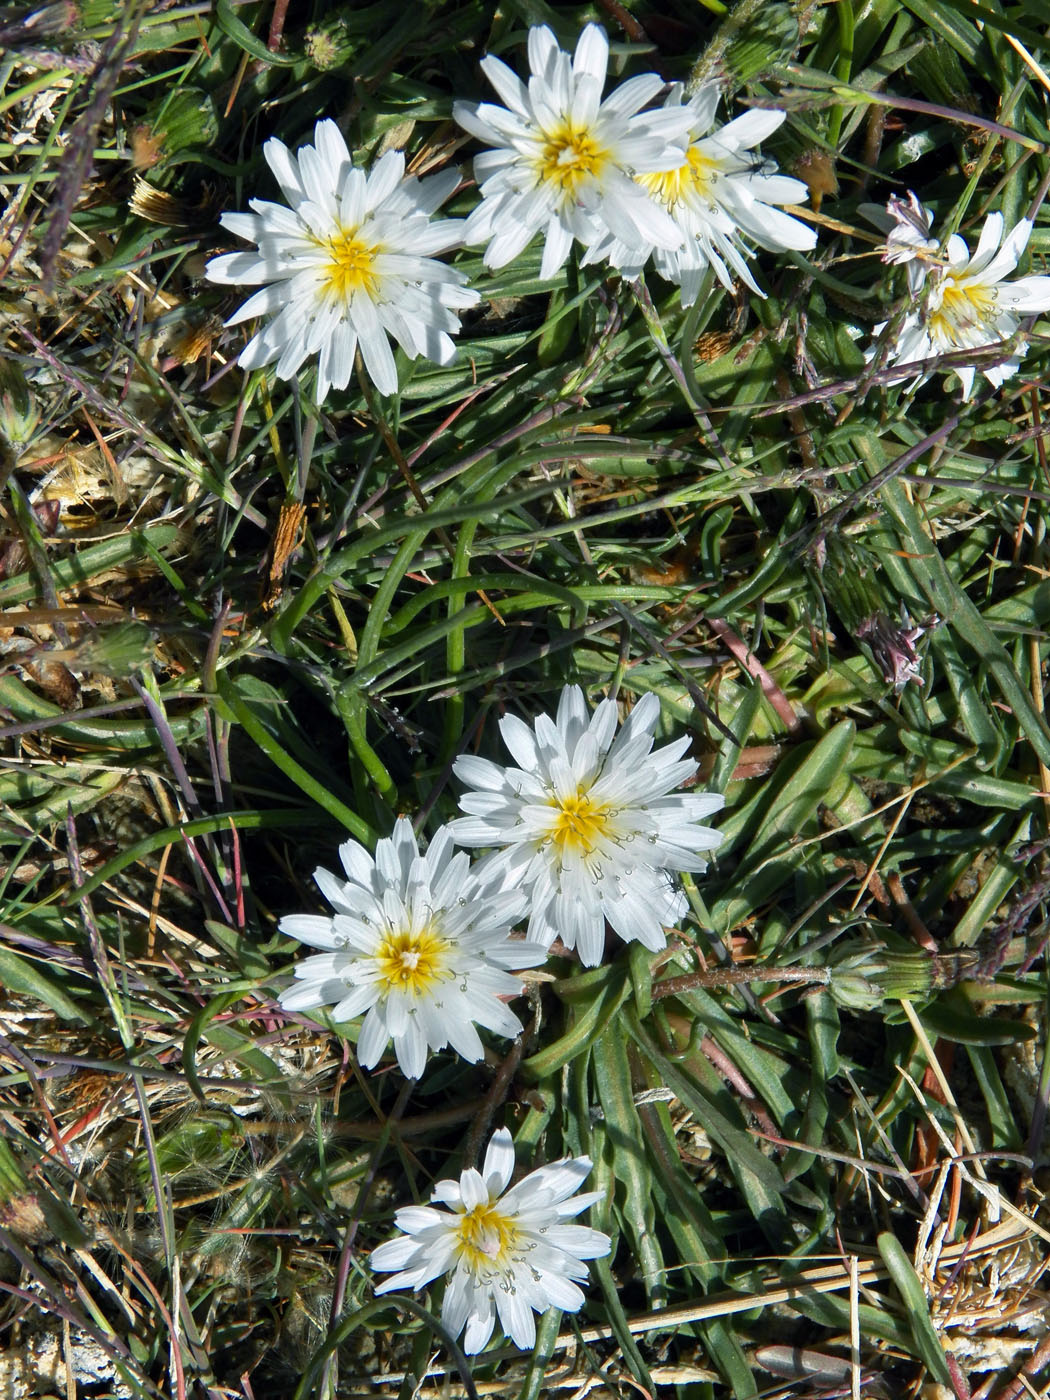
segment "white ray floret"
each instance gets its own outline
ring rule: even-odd
[[[596,965],[602,957],[606,919],[621,937],[657,951],[667,943],[664,929],[684,915],[687,905],[672,872],[703,872],[707,853],[719,844],[720,834],[700,821],[723,806],[723,797],[713,793],[676,793],[672,790],[695,775],[697,764],[683,757],[691,741],[685,737],[653,751],[654,731],[661,710],[656,695],[648,694],[637,703],[617,735],[617,704],[605,699],[590,716],[580,687],[564,688],[555,720],[540,714],[532,728],[510,715],[500,721],[501,736],[519,766],[503,767],[481,757],[463,755],[456,761],[455,774],[471,789],[459,799],[465,815],[449,824],[460,845],[495,848],[479,865],[484,872],[528,893],[531,907],[528,936],[548,947],[557,938],[568,948],[576,948],[584,965]]]
[[[917,308],[908,312],[887,358],[887,364],[907,364],[950,352],[985,349],[1007,341],[1000,362],[973,366],[951,366],[962,382],[964,400],[970,398],[978,371],[997,387],[1018,371],[1028,341],[1017,337],[1022,315],[1050,310],[1050,277],[1038,275],[1006,280],[1016,267],[1033,231],[1032,221],[1021,219],[1004,238],[1004,221],[1000,212],[988,215],[972,257],[964,239],[956,234],[948,238],[945,261],[928,272],[923,300]],[[885,322],[874,328],[876,336],[885,328]]]
[[[575,238],[586,248],[607,235],[626,248],[673,247],[681,240],[676,224],[631,177],[636,173],[664,171],[681,164],[689,119],[674,109],[640,111],[665,85],[656,73],[629,78],[602,101],[609,54],[608,40],[602,27],[590,23],[581,34],[573,58],[559,48],[553,32],[545,26],[532,26],[527,39],[530,76],[526,86],[504,62],[490,55],[480,65],[506,106],[455,102],[453,116],[467,131],[493,148],[475,157],[474,170],[483,200],[468,218],[463,240],[469,244],[486,243],[485,265],[499,269],[516,257],[539,231],[546,237],[540,275],[549,279],[565,263]]]
[[[469,1168],[456,1179],[438,1181],[430,1198],[445,1207],[411,1206],[398,1210],[394,1221],[405,1236],[380,1245],[369,1257],[372,1269],[399,1271],[376,1288],[378,1294],[401,1289],[419,1290],[441,1275],[449,1274],[441,1314],[444,1325],[455,1338],[465,1329],[464,1350],[471,1355],[483,1349],[492,1334],[497,1315],[503,1331],[522,1349],[532,1349],[536,1336],[534,1315],[552,1308],[577,1312],[585,1298],[578,1285],[589,1277],[585,1260],[606,1256],[612,1242],[599,1230],[568,1223],[604,1195],[600,1191],[576,1195],[593,1166],[588,1157],[566,1158],[531,1172],[508,1190],[516,1158],[510,1132],[501,1128],[491,1138],[481,1171]]]
[[[787,113],[772,109],[752,110],[712,131],[719,95],[718,85],[705,85],[684,105],[682,85],[675,84],[664,109],[680,112],[688,118],[688,143],[682,160],[671,170],[636,177],[639,184],[662,206],[681,232],[677,245],[642,249],[633,254],[616,239],[605,239],[591,248],[584,262],[607,258],[627,276],[637,277],[651,253],[657,272],[681,288],[682,305],[691,306],[697,298],[708,266],[726,288],[732,290],[734,274],[758,295],[763,295],[748,266],[749,242],[769,251],[810,250],[816,245],[816,230],[774,206],[803,203],[809,196],[805,183],[779,173],[773,161],[761,162],[752,149],[781,125]]]
[[[282,1007],[301,1012],[330,1005],[335,1021],[364,1016],[356,1051],[364,1068],[373,1068],[392,1039],[401,1072],[414,1079],[422,1074],[428,1053],[449,1045],[468,1062],[482,1058],[483,1047],[476,1025],[512,1038],[522,1030],[519,1020],[501,999],[520,995],[523,982],[508,970],[535,966],[546,959],[544,946],[510,938],[510,927],[525,915],[526,901],[521,891],[503,891],[478,877],[465,853],[456,853],[448,826],[437,831],[425,855],[420,855],[410,822],[400,818],[391,838],[378,841],[375,857],[351,839],[339,849],[347,879],[343,881],[322,868],[315,872],[316,882],[335,911],[334,916],[290,915],[280,920],[279,931],[324,952],[305,958],[295,969],[295,983],[279,995]]]
[[[251,199],[252,214],[224,214],[221,223],[230,231],[257,244],[257,250],[222,255],[209,261],[205,274],[216,283],[261,286],[225,324],[229,326],[261,316],[267,321],[239,355],[239,365],[253,370],[276,361],[276,375],[284,380],[294,377],[306,361],[317,358],[316,400],[322,402],[330,389],[347,387],[359,347],[367,373],[382,394],[395,394],[399,385],[390,339],[396,341],[410,358],[425,357],[445,365],[455,354],[451,336],[460,330],[457,312],[480,300],[461,274],[432,256],[460,245],[463,220],[431,221],[431,216],[455,189],[460,176],[453,170],[422,179],[404,178],[404,154],[388,151],[367,174],[354,166],[344,139],[332,120],[317,123],[313,145],[305,144],[294,155],[275,137],[266,142],[263,153],[289,206]]]

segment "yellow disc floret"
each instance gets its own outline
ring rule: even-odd
[[[361,292],[374,300],[377,292],[377,278],[374,268],[375,258],[380,249],[376,246],[368,244],[353,233],[343,231],[324,242],[323,246],[330,260],[324,268],[325,290],[341,301],[349,301],[354,294]]]
[[[558,188],[563,196],[574,199],[581,184],[601,174],[609,159],[609,152],[598,143],[586,128],[578,128],[567,118],[552,130],[545,132],[538,163],[540,178]]]
[[[494,1204],[479,1204],[461,1215],[456,1226],[456,1254],[472,1270],[495,1268],[506,1268],[519,1239],[519,1231],[513,1219],[500,1211]]]
[[[929,316],[929,330],[932,338],[964,349],[973,343],[966,333],[981,327],[993,332],[998,307],[994,290],[980,283],[957,283],[949,276],[942,287],[940,304]]]
[[[607,806],[593,802],[587,793],[577,791],[570,796],[563,798],[552,797],[550,804],[555,813],[550,832],[550,837],[558,847],[563,858],[569,852],[586,856],[595,850],[601,838],[608,830],[610,811]]]
[[[416,997],[426,995],[451,975],[446,965],[450,943],[428,927],[420,931],[404,930],[390,930],[383,938],[374,956],[381,979],[387,992],[396,990]]]
[[[684,162],[675,169],[638,176],[638,182],[656,199],[665,205],[668,209],[672,209],[688,195],[695,194],[711,203],[712,197],[711,192],[714,182],[721,171],[718,161],[705,155],[694,145],[689,148]]]

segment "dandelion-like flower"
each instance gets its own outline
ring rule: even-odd
[[[731,291],[734,273],[754,292],[763,295],[749,268],[746,239],[769,251],[810,250],[816,245],[816,230],[774,206],[803,203],[809,196],[804,182],[778,173],[775,162],[759,160],[751,150],[780,126],[787,113],[773,109],[751,110],[712,131],[719,95],[718,85],[705,85],[684,106],[682,86],[675,84],[664,110],[681,112],[688,120],[688,143],[682,160],[671,170],[637,176],[638,183],[666,210],[681,232],[677,245],[647,248],[633,254],[615,238],[602,241],[591,249],[585,261],[606,257],[627,276],[637,277],[651,252],[658,273],[680,287],[683,306],[695,303],[708,265],[724,286]]]
[[[612,1242],[602,1231],[567,1223],[604,1195],[601,1191],[575,1195],[593,1166],[589,1157],[566,1158],[532,1172],[507,1191],[515,1161],[511,1133],[501,1128],[491,1138],[481,1171],[468,1168],[459,1178],[438,1181],[430,1199],[448,1207],[410,1206],[397,1210],[395,1221],[406,1236],[380,1245],[369,1258],[373,1270],[400,1270],[376,1288],[378,1294],[398,1289],[419,1289],[443,1274],[451,1274],[442,1303],[442,1322],[455,1338],[465,1327],[464,1350],[472,1354],[480,1351],[491,1337],[497,1313],[503,1330],[521,1349],[531,1349],[536,1341],[534,1315],[551,1307],[577,1312],[585,1298],[577,1283],[586,1281],[589,1272],[582,1261],[607,1255]]]
[[[906,364],[950,352],[984,349],[1015,338],[1023,314],[1050,310],[1050,276],[1026,276],[1007,282],[1031,236],[1033,221],[1021,219],[1005,237],[1002,213],[988,215],[972,257],[964,238],[954,234],[948,239],[945,263],[929,269],[922,304],[907,313],[887,358],[888,364]],[[999,363],[980,366],[980,371],[996,388],[1017,372],[1028,343],[1023,337],[1012,344]],[[977,366],[951,366],[962,382],[964,400],[971,397]],[[876,336],[885,328],[885,321],[873,329]]]
[[[365,1069],[374,1067],[391,1039],[403,1074],[413,1079],[422,1075],[428,1052],[449,1045],[467,1061],[478,1061],[484,1052],[476,1024],[513,1038],[522,1024],[501,998],[520,995],[522,980],[506,970],[532,967],[546,960],[545,947],[509,938],[510,926],[525,914],[526,902],[522,892],[503,891],[478,877],[465,853],[456,853],[448,826],[437,831],[425,855],[420,855],[410,822],[400,818],[391,838],[378,841],[375,857],[351,839],[339,849],[347,879],[343,881],[322,868],[315,872],[316,882],[335,911],[334,917],[295,914],[281,919],[278,930],[324,952],[306,958],[295,969],[296,982],[278,998],[286,1010],[302,1011],[330,1005],[336,1021],[364,1015],[357,1046],[358,1059]]]
[[[540,276],[549,279],[567,260],[574,238],[587,248],[607,234],[629,249],[676,246],[681,236],[675,223],[632,178],[633,173],[668,170],[682,163],[688,120],[682,112],[670,109],[639,112],[665,85],[656,73],[628,79],[602,102],[609,52],[608,40],[602,27],[590,23],[582,32],[571,61],[547,26],[532,26],[527,39],[531,74],[527,87],[508,66],[492,55],[482,59],[481,68],[507,106],[456,102],[453,117],[475,137],[495,148],[475,157],[474,172],[484,198],[468,218],[463,240],[469,244],[487,243],[485,262],[491,269],[507,265],[543,229],[546,238]]]
[[[445,365],[455,354],[451,336],[460,330],[457,312],[480,300],[461,274],[431,256],[460,245],[463,220],[430,221],[430,217],[456,187],[460,176],[453,170],[422,179],[404,178],[404,154],[392,150],[380,158],[369,173],[354,167],[344,139],[330,119],[316,125],[313,145],[303,145],[294,156],[276,137],[265,142],[264,155],[289,206],[251,199],[252,214],[225,214],[221,221],[226,229],[257,244],[259,248],[212,258],[205,273],[214,283],[262,285],[226,322],[228,326],[257,317],[270,318],[239,355],[239,365],[253,370],[276,361],[276,376],[290,380],[308,358],[318,357],[316,400],[322,403],[330,388],[347,387],[358,347],[374,386],[385,395],[397,392],[398,382],[390,337],[412,358],[422,356]]]
[[[665,927],[678,921],[688,906],[671,873],[706,869],[705,853],[720,844],[720,834],[699,821],[723,806],[723,797],[712,793],[672,793],[674,788],[694,776],[697,764],[683,757],[691,741],[686,737],[653,751],[655,726],[661,710],[656,695],[648,694],[637,703],[617,735],[616,702],[604,699],[590,716],[579,686],[565,687],[554,719],[540,714],[532,728],[510,715],[500,721],[501,736],[519,766],[505,768],[478,756],[461,755],[454,772],[471,790],[459,799],[466,816],[450,823],[457,843],[496,849],[480,863],[481,870],[530,895],[529,937],[548,947],[558,937],[567,948],[577,948],[584,965],[595,966],[603,955],[605,920],[626,941],[636,940],[655,952],[666,945]]]
[[[908,191],[907,201],[893,195],[884,206],[866,203],[858,205],[858,212],[887,236],[882,262],[892,265],[905,265],[909,290],[914,296],[920,291],[929,269],[935,261],[938,248],[937,240],[930,236],[932,211],[921,204],[914,192]]]

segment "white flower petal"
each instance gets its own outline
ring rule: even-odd
[[[253,199],[253,215],[224,215],[223,225],[258,244],[258,253],[233,253],[210,260],[205,273],[213,282],[264,285],[226,324],[262,315],[273,317],[238,357],[243,368],[254,369],[275,362],[278,377],[294,377],[307,360],[317,358],[316,400],[321,403],[330,387],[346,388],[358,345],[367,370],[381,393],[396,394],[398,383],[390,341],[391,335],[412,359],[421,354],[446,364],[455,349],[449,337],[460,329],[455,311],[477,303],[478,295],[465,286],[461,276],[429,256],[457,245],[464,225],[456,219],[428,225],[430,216],[459,183],[454,170],[422,180],[405,178],[402,152],[386,152],[367,175],[353,167],[346,144],[335,123],[327,119],[316,124],[313,145],[303,145],[294,156],[274,137],[263,150],[289,207]]]
[[[255,253],[242,252],[221,255],[210,260],[206,267],[206,274],[209,280],[220,284],[233,285],[255,284],[264,281],[268,274],[266,266],[260,260]]]
[[[951,370],[959,376],[964,401],[971,397],[978,371],[996,388],[1018,371],[1028,343],[1018,337],[1020,314],[1050,310],[1050,276],[1029,276],[1007,282],[1031,236],[1032,223],[1023,218],[1005,235],[1002,213],[996,212],[987,217],[972,257],[962,236],[954,234],[947,241],[947,265],[933,263],[921,278],[908,277],[910,287],[921,292],[917,305],[905,318],[895,341],[886,352],[886,363],[905,367],[899,378],[907,378],[907,368],[912,362],[930,359],[944,353],[995,347],[1011,341],[998,360],[981,366],[953,365]],[[926,252],[927,213],[912,194],[910,205],[887,206],[902,225],[913,224],[917,242],[913,246]],[[889,260],[903,261],[907,253],[895,251]],[[874,328],[877,335],[885,326]]]
[[[640,246],[648,232],[660,246],[675,246],[679,233],[632,183],[635,171],[666,169],[682,161],[690,117],[681,111],[638,112],[664,85],[659,75],[647,74],[630,79],[602,100],[608,61],[608,40],[602,28],[591,23],[583,30],[571,62],[547,26],[532,26],[528,36],[529,81],[523,84],[503,62],[490,56],[482,61],[482,69],[508,107],[456,102],[453,117],[471,134],[495,148],[475,158],[475,175],[481,188],[482,204],[468,217],[463,236],[467,243],[485,243],[484,264],[497,269],[514,259],[538,232],[545,235],[540,277],[550,279],[565,262],[575,240],[587,250],[609,235],[623,233],[630,245]]]
[[[549,222],[539,276],[541,280],[550,280],[565,263],[570,253],[573,240],[573,233],[556,219]]]
[[[378,842],[374,859],[358,842],[346,841],[340,852],[347,878],[342,880],[322,869],[315,872],[318,885],[336,912],[330,917],[292,913],[281,920],[281,932],[326,951],[303,960],[295,970],[297,984],[281,994],[282,1006],[298,1010],[332,1005],[334,1018],[342,1020],[364,1015],[357,1044],[359,1062],[367,1069],[377,1065],[391,1039],[402,1072],[415,1079],[423,1073],[428,1054],[448,1046],[472,1063],[481,1058],[484,1049],[477,1027],[512,1038],[522,1027],[505,999],[521,994],[521,979],[513,973],[545,960],[545,948],[512,936],[512,925],[526,914],[527,900],[523,891],[505,885],[497,869],[471,866],[450,827],[440,828],[423,856],[409,820],[398,818],[391,837]]]
[[[1004,220],[1001,212],[996,211],[988,216],[981,231],[976,249],[969,262],[968,271],[969,275],[974,275],[983,270],[992,260],[1002,241]]]
[[[280,919],[277,931],[314,947],[330,949],[340,946],[340,942],[335,936],[331,919],[322,916],[304,915],[290,915]]]
[[[481,61],[482,70],[506,106],[516,114],[523,117],[528,116],[528,90],[513,71],[497,57],[489,55]],[[461,120],[455,108],[468,105],[456,103],[453,112],[456,121]]]
[[[587,76],[597,81],[599,85],[604,84],[607,69],[609,49],[608,40],[604,30],[598,25],[591,23],[584,28],[577,43],[572,64],[573,75],[579,80],[582,76]]]
[[[1032,313],[1050,310],[1050,276],[1029,276],[1017,279],[1013,282],[998,288],[998,303],[1026,313]]]
[[[536,1335],[534,1315],[532,1308],[522,1295],[522,1288],[505,1291],[500,1289],[495,1295],[495,1302],[501,1325],[506,1333],[520,1349],[528,1351],[534,1347]]]
[[[749,150],[779,127],[787,115],[778,109],[754,109],[711,131],[718,89],[708,84],[682,106],[680,88],[674,87],[661,112],[665,117],[688,122],[682,156],[659,167],[635,160],[636,179],[649,193],[660,217],[667,218],[678,235],[672,239],[653,219],[621,199],[622,212],[633,217],[635,232],[623,218],[613,231],[618,241],[599,247],[623,272],[635,275],[648,256],[653,255],[659,273],[681,286],[683,305],[694,303],[708,267],[731,290],[734,274],[755,292],[762,293],[747,267],[748,239],[769,251],[806,250],[815,246],[815,231],[774,206],[804,201],[807,191],[801,182],[778,174],[770,161],[757,165]],[[629,253],[643,239],[640,253]]]
[[[576,1194],[592,1167],[588,1158],[564,1159],[527,1174],[511,1191],[505,1191],[515,1162],[510,1132],[500,1128],[489,1141],[482,1172],[469,1168],[457,1179],[437,1181],[430,1198],[449,1206],[449,1211],[428,1207],[404,1207],[396,1213],[396,1224],[408,1237],[379,1245],[370,1256],[371,1267],[379,1272],[400,1271],[376,1287],[377,1295],[401,1287],[421,1288],[442,1273],[449,1274],[442,1306],[442,1322],[453,1336],[463,1335],[463,1350],[472,1355],[482,1349],[492,1335],[497,1314],[505,1333],[519,1346],[528,1350],[536,1340],[534,1315],[554,1306],[570,1311],[578,1310],[585,1298],[578,1285],[588,1277],[585,1260],[604,1256],[612,1246],[608,1236],[588,1227],[562,1223],[595,1203],[601,1193]]]
[[[511,1134],[505,1127],[495,1132],[490,1140],[486,1153],[482,1173],[491,1196],[497,1196],[505,1191],[514,1169],[515,1157]]]
[[[469,814],[449,824],[453,838],[462,845],[485,845],[496,848],[483,862],[479,877],[501,879],[505,888],[527,893],[531,903],[529,942],[546,947],[557,938],[568,948],[576,948],[585,965],[596,965],[604,951],[606,917],[625,941],[635,939],[653,949],[665,946],[664,924],[673,923],[685,909],[673,882],[673,872],[706,868],[706,853],[719,844],[719,834],[699,821],[722,806],[723,799],[716,793],[675,793],[672,789],[695,774],[696,762],[683,756],[689,740],[679,740],[653,751],[653,734],[661,711],[658,697],[649,693],[637,703],[617,736],[615,706],[607,700],[590,717],[578,687],[564,688],[555,718],[540,714],[531,728],[513,715],[502,718],[499,731],[520,767],[501,769],[486,760],[473,759],[456,768],[458,778],[475,789],[461,796],[460,807]]]

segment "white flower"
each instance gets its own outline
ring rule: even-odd
[[[505,768],[478,756],[462,755],[455,763],[455,774],[472,789],[459,799],[462,811],[472,814],[450,823],[456,841],[467,846],[500,847],[481,862],[480,869],[503,880],[505,887],[524,889],[531,899],[530,937],[548,946],[558,937],[567,948],[577,948],[584,965],[595,966],[602,957],[606,919],[621,937],[657,951],[666,945],[665,927],[680,919],[688,905],[669,872],[705,870],[704,853],[720,844],[720,834],[697,822],[724,805],[718,794],[672,794],[672,789],[695,775],[697,764],[682,757],[691,743],[687,736],[652,752],[660,705],[651,693],[637,703],[616,738],[616,702],[604,699],[590,717],[580,687],[568,686],[562,692],[555,721],[540,714],[533,729],[511,715],[500,720],[502,738],[520,766]]]
[[[888,355],[888,363],[907,364],[950,352],[983,349],[1012,339],[1020,327],[1020,315],[1050,310],[1050,276],[1026,276],[1007,283],[1004,279],[1014,270],[1034,228],[1031,220],[1021,219],[1004,238],[1002,213],[995,212],[987,218],[972,258],[964,238],[952,234],[947,243],[945,264],[932,267],[927,276],[925,295],[920,306],[905,315],[896,341]],[[996,388],[1018,371],[1028,343],[1023,337],[1005,351],[999,363],[980,366],[980,371]],[[964,400],[971,396],[977,366],[951,366],[962,382]],[[884,329],[885,322],[873,328],[876,336]]]
[[[401,1270],[376,1288],[377,1295],[401,1288],[419,1289],[442,1274],[451,1273],[442,1304],[442,1322],[455,1338],[466,1327],[463,1350],[472,1354],[480,1351],[491,1337],[497,1312],[503,1331],[523,1350],[535,1344],[534,1312],[542,1313],[551,1307],[576,1312],[585,1299],[577,1284],[589,1276],[584,1260],[606,1256],[612,1243],[602,1231],[565,1223],[603,1196],[602,1191],[574,1195],[593,1167],[589,1157],[567,1158],[533,1171],[507,1191],[515,1160],[511,1133],[501,1128],[490,1139],[482,1170],[468,1169],[456,1180],[438,1181],[430,1199],[449,1207],[411,1206],[397,1210],[396,1224],[407,1236],[380,1245],[369,1258],[373,1270]]]
[[[921,204],[914,192],[908,191],[907,202],[893,195],[884,206],[866,203],[858,205],[858,212],[888,236],[882,262],[893,265],[906,265],[909,290],[914,296],[922,289],[929,267],[935,262],[939,244],[930,235],[932,211]]]
[[[316,399],[322,402],[330,387],[346,388],[359,346],[367,372],[381,393],[395,394],[399,383],[388,336],[397,341],[411,359],[421,355],[445,365],[455,354],[451,334],[460,330],[456,312],[480,300],[461,274],[431,257],[461,244],[462,220],[429,221],[431,215],[456,187],[459,173],[453,170],[424,179],[404,178],[404,155],[394,150],[383,155],[368,174],[353,167],[347,146],[334,122],[325,119],[315,126],[315,145],[303,145],[294,156],[276,137],[266,142],[263,153],[290,207],[253,198],[251,214],[225,214],[221,221],[226,229],[258,244],[258,250],[223,255],[209,261],[205,275],[217,283],[262,285],[225,324],[232,325],[258,316],[271,317],[240,354],[238,363],[251,370],[277,361],[276,374],[280,379],[292,379],[307,359],[318,356]]]
[[[400,1069],[408,1078],[420,1077],[429,1051],[451,1045],[466,1061],[478,1061],[484,1051],[474,1023],[509,1037],[519,1034],[521,1023],[500,998],[520,995],[522,980],[503,970],[530,967],[545,961],[544,947],[508,938],[509,926],[525,914],[526,901],[520,892],[502,891],[478,878],[464,853],[455,854],[448,826],[440,828],[421,857],[409,820],[400,818],[391,838],[378,841],[374,860],[360,844],[350,839],[339,850],[348,879],[344,882],[321,868],[314,873],[316,882],[336,912],[334,916],[290,915],[280,920],[279,931],[326,952],[308,957],[294,969],[297,982],[279,995],[282,1007],[300,1012],[335,1003],[331,1014],[336,1021],[364,1015],[357,1046],[358,1059],[365,1069],[373,1067],[392,1038]]]
[[[541,229],[546,231],[540,277],[548,279],[566,262],[574,238],[586,247],[608,233],[630,249],[676,246],[682,236],[672,221],[631,177],[634,172],[664,171],[681,163],[688,121],[680,111],[638,111],[665,86],[656,73],[628,79],[602,102],[609,50],[603,29],[591,23],[583,30],[571,61],[546,25],[529,29],[528,52],[531,74],[527,87],[501,60],[489,55],[480,65],[507,107],[457,102],[452,109],[455,118],[468,132],[496,148],[475,157],[474,171],[484,199],[468,218],[463,240],[469,244],[487,242],[485,265],[499,269],[518,255]]]
[[[628,277],[638,276],[651,251],[658,273],[681,288],[682,306],[691,306],[699,294],[704,274],[710,264],[722,285],[732,291],[734,273],[754,292],[764,295],[750,272],[745,237],[766,251],[810,250],[816,245],[816,230],[772,206],[805,202],[809,194],[803,182],[778,173],[774,162],[760,162],[750,150],[782,125],[786,112],[757,108],[711,131],[720,93],[716,84],[704,86],[682,107],[682,86],[676,83],[664,107],[681,112],[689,119],[687,148],[683,160],[665,172],[637,176],[638,183],[665,208],[681,232],[677,246],[647,248],[633,256],[613,238],[591,248],[586,263],[605,256]]]

